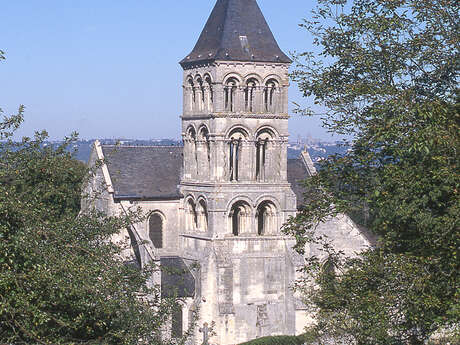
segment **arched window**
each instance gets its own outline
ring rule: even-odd
[[[153,213],[149,218],[149,237],[153,244],[155,248],[163,248],[163,219],[161,215],[157,213]]]
[[[224,87],[224,99],[225,111],[233,112],[236,108],[235,109],[236,97],[236,93],[238,82],[236,78],[229,78],[226,82],[226,83]]]
[[[230,145],[230,181],[238,181],[239,165],[241,150],[241,138],[231,138]]]
[[[200,111],[200,112],[204,110],[205,100],[205,90],[203,82],[203,81],[200,76],[197,80],[197,90],[198,96],[197,94],[198,100],[197,98],[198,104],[198,111]]]
[[[260,181],[264,181],[266,178],[267,159],[268,145],[270,141],[274,139],[274,133],[268,129],[264,129],[257,134],[256,147],[256,180]]]
[[[242,162],[241,158],[242,154],[243,142],[247,138],[247,134],[242,131],[242,130],[238,129],[231,132],[229,142],[229,155],[230,181],[238,181],[240,176],[239,175],[239,167],[242,166]]]
[[[207,128],[208,127],[202,126],[199,132],[199,138],[200,142],[204,145],[204,152],[205,150],[204,159],[206,160],[205,169],[206,171],[202,172],[209,175],[206,176],[209,176],[210,164],[210,158],[211,160],[210,153],[210,149],[209,132]]]
[[[245,111],[248,112],[254,112],[255,110],[255,92],[257,84],[257,80],[256,80],[252,78],[247,81],[245,91]]]
[[[203,231],[207,231],[208,227],[208,215],[207,210],[206,203],[204,200],[200,200],[197,205],[197,211],[196,209],[197,217],[197,226],[198,230]]]
[[[190,91],[190,110],[192,110],[192,112],[195,108],[196,100],[195,86],[194,83],[192,79],[190,79],[188,80]]]
[[[256,215],[258,235],[262,236],[263,235],[275,234],[277,230],[276,213],[276,207],[272,202],[268,201],[263,201],[257,209]]]
[[[233,205],[231,211],[229,215],[231,222],[232,232],[234,236],[238,236],[243,233],[249,233],[251,228],[251,208],[246,202],[240,201]]]
[[[190,231],[195,231],[197,228],[197,216],[195,204],[190,198],[186,203],[185,212],[186,229]]]
[[[193,126],[189,126],[186,133],[184,145],[184,153],[186,157],[184,160],[184,170],[186,178],[192,178],[196,176],[198,170],[197,143],[196,139],[197,139],[195,128]]]
[[[265,86],[264,95],[264,107],[266,112],[274,112],[276,108],[276,102],[277,104],[276,96],[278,85],[277,81],[274,79],[270,79],[266,82]]]
[[[207,89],[207,93],[206,102],[207,110],[211,112],[213,111],[213,105],[214,99],[213,88],[211,79],[209,75],[208,74],[205,78],[205,84]]]

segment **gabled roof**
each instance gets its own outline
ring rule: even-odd
[[[305,199],[304,195],[305,189],[302,184],[302,183],[307,177],[311,177],[304,162],[300,159],[288,159],[287,166],[287,173],[288,181],[291,185],[291,187],[296,196],[297,200],[297,208],[299,209],[305,203]]]
[[[213,61],[217,60],[230,61],[246,61],[292,63],[291,59],[282,52],[277,43],[256,1],[257,0],[218,0],[192,52],[179,63],[185,68],[189,64],[204,61]]]
[[[183,161],[183,147],[175,146],[166,147],[156,146],[124,146],[102,145],[102,150],[108,169],[114,192],[114,199],[133,199],[146,200],[169,199],[179,199],[183,196],[179,193],[178,186],[180,182]],[[302,159],[289,159],[287,166],[288,181],[297,197],[297,206],[300,207],[304,202],[304,189],[301,182],[311,175]]]
[[[102,149],[112,182],[114,191],[114,197],[117,199],[180,199],[181,195],[178,190],[183,162],[183,152],[182,147],[172,146],[168,147],[154,146],[124,146],[102,145]]]

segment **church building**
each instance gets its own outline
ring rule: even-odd
[[[135,259],[141,267],[153,261],[164,267],[178,268],[185,273],[178,279],[167,273],[161,273],[157,280],[161,284],[163,297],[174,291],[184,298],[183,309],[172,318],[171,336],[179,336],[188,329],[194,314],[198,317],[192,344],[202,344],[205,338],[211,344],[230,345],[269,335],[292,335],[301,333],[309,320],[307,310],[291,288],[305,259],[291,249],[296,241],[281,232],[282,225],[299,210],[304,201],[301,182],[316,172],[307,152],[302,153],[298,159],[287,159],[288,131],[288,96],[290,59],[280,49],[255,0],[218,0],[194,48],[180,63],[183,69],[183,100],[182,127],[183,147],[109,146],[95,142],[89,164],[95,166],[97,161],[104,160],[88,188],[89,192],[102,191],[94,206],[110,215],[121,214],[140,207],[147,216],[145,222],[134,224],[117,240],[129,239]],[[370,241],[348,217],[343,216],[321,225],[350,255],[370,245]],[[206,331],[213,326],[212,335]]]

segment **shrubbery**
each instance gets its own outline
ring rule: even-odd
[[[239,345],[304,345],[305,343],[305,338],[302,336],[274,336],[272,337],[267,337],[259,338]]]

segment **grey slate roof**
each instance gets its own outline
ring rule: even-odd
[[[192,52],[179,63],[185,68],[190,63],[219,60],[228,61],[247,61],[291,63],[291,59],[282,52],[277,43],[256,1],[257,0],[218,0]]]
[[[102,145],[102,149],[107,163],[110,175],[115,192],[115,199],[179,199],[182,197],[178,190],[183,162],[183,147],[173,146],[168,147],[152,146],[120,146]],[[288,182],[290,182],[293,190],[297,197],[297,203],[298,207],[302,205],[304,201],[303,192],[304,190],[300,182],[309,176],[307,169],[301,159],[289,159],[287,167]]]
[[[168,147],[152,146],[119,146],[101,145],[115,192],[115,198],[120,199],[179,199],[181,196],[178,190],[180,180],[183,158],[183,152],[182,147],[172,146]]]
[[[163,257],[160,259],[161,267],[161,293],[162,297],[194,297],[195,291],[195,280],[193,276],[182,258],[178,257]]]
[[[305,165],[301,159],[288,159],[287,170],[288,181],[291,185],[291,187],[295,194],[297,198],[297,207],[298,209],[304,204],[305,200],[304,193],[305,189],[302,185],[302,181],[306,179],[309,175],[308,171]]]

